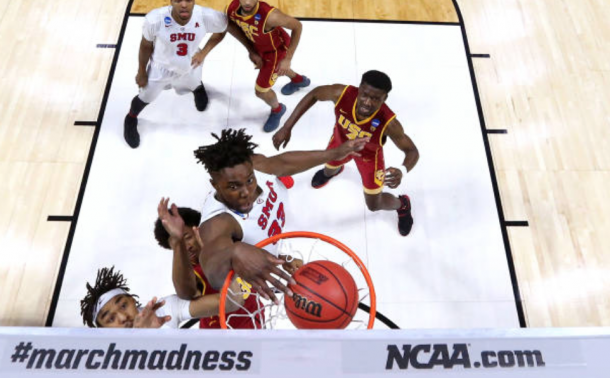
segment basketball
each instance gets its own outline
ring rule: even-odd
[[[304,265],[292,276],[298,284],[289,286],[293,293],[293,297],[286,297],[284,302],[287,315],[295,327],[299,329],[343,329],[348,326],[356,312],[358,303],[358,290],[354,280],[347,270],[338,264],[325,260],[318,260]]]

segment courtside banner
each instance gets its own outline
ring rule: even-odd
[[[280,378],[378,377],[403,375],[429,377],[510,377],[555,378],[568,377],[607,378],[610,371],[610,329],[498,330],[438,331],[241,331],[163,330],[113,330],[26,328],[0,328],[0,377],[102,376],[107,377],[223,377],[234,376]]]

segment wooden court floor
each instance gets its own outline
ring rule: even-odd
[[[606,197],[610,186],[610,42],[610,9],[605,0],[534,1],[528,0],[458,0],[472,54],[487,54],[491,57],[472,59],[486,126],[497,131],[488,135],[505,218],[516,223],[507,229],[528,327],[593,326],[610,326],[610,240],[610,200]],[[0,198],[4,199],[0,211],[0,325],[44,325],[78,197],[96,128],[87,125],[75,126],[76,121],[97,121],[114,53],[114,49],[96,48],[97,44],[116,44],[128,0],[54,1],[8,0],[0,2],[0,42],[4,52],[0,57]],[[460,20],[451,0],[321,0],[313,2],[283,0],[271,2],[293,16],[321,18],[455,22]],[[135,1],[131,12],[141,13],[170,1]],[[218,9],[224,9],[225,1],[197,2]]]

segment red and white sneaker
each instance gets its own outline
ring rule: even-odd
[[[398,220],[398,227],[399,233],[403,236],[407,236],[410,232],[412,228],[413,224],[413,218],[411,214],[411,205],[409,197],[406,195],[400,195],[399,198],[401,202],[401,207],[397,210],[399,219]]]

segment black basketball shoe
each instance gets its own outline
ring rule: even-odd
[[[401,202],[401,207],[397,210],[399,219],[398,220],[398,227],[399,233],[403,236],[407,236],[410,232],[412,228],[413,224],[413,218],[411,214],[411,206],[409,197],[406,195],[401,195],[398,197]]]
[[[129,115],[126,115],[124,123],[124,136],[125,140],[130,147],[135,148],[139,147],[140,141],[140,137],[137,129],[138,121],[137,117],[133,117]]]
[[[208,102],[208,97],[204,86],[202,84],[199,86],[193,91],[195,104],[198,111],[203,111],[206,109]]]
[[[324,174],[324,169],[322,169],[316,172],[312,179],[311,183],[313,188],[317,189],[321,188],[327,184],[332,178],[337,176],[338,175],[343,171],[344,167],[345,166],[341,166],[338,172],[334,174],[335,175],[329,177]]]

